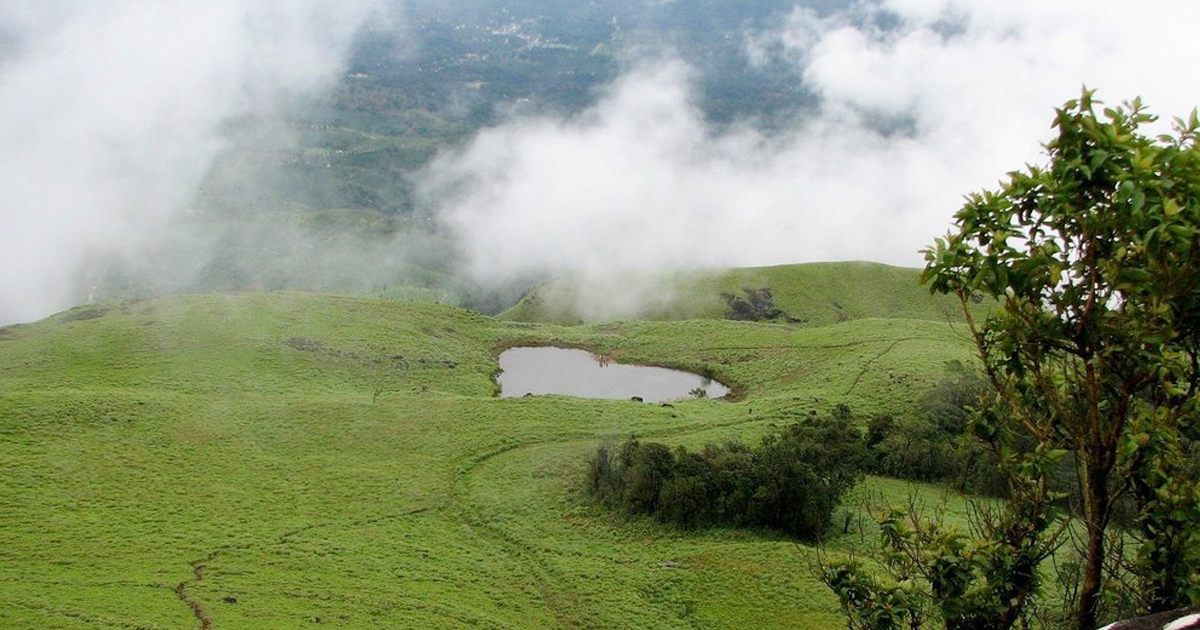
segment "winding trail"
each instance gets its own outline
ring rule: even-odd
[[[219,547],[200,559],[189,562],[192,576],[174,587],[175,595],[191,610],[200,630],[210,630],[217,625],[203,603],[194,594],[194,587],[205,579],[210,564],[224,553],[291,544],[293,538],[316,529],[349,527],[408,517],[427,512],[434,512],[468,527],[483,539],[492,542],[498,551],[508,557],[516,566],[523,567],[537,595],[553,619],[555,626],[563,630],[571,630],[589,625],[585,616],[581,618],[580,604],[561,580],[556,579],[555,570],[541,555],[558,553],[553,549],[543,548],[495,525],[471,500],[470,480],[486,464],[498,458],[524,450],[556,445],[593,443],[604,436],[590,431],[573,431],[551,436],[521,439],[495,445],[468,455],[454,473],[445,502],[351,521],[333,521],[313,523],[286,530],[269,539],[254,544]],[[680,437],[702,432],[766,421],[762,416],[729,417],[713,421],[697,421],[684,425],[664,427],[638,434],[648,438]],[[696,621],[681,615],[682,620],[694,627]]]
[[[528,575],[532,580],[542,601],[553,616],[559,628],[570,629],[579,627],[568,613],[575,608],[560,600],[545,575],[551,570],[535,557],[537,549],[523,542],[516,537],[491,524],[472,512],[461,484],[474,472],[483,465],[496,457],[519,450],[582,438],[578,436],[560,436],[568,439],[536,439],[512,443],[481,453],[470,459],[466,465],[459,469],[450,488],[448,509],[443,511],[444,515],[465,525],[476,532],[480,537],[491,541],[497,545],[498,549],[517,564],[525,567]]]
[[[189,606],[200,625],[201,630],[208,630],[212,625],[212,620],[207,614],[199,601],[190,596],[187,589],[191,585],[203,580],[207,562],[211,562],[219,555],[220,551],[213,551],[206,558],[189,563],[193,570],[193,578],[179,583],[176,587],[175,591],[180,600]]]
[[[709,353],[714,352],[760,350],[783,351],[840,349],[880,343],[888,341],[887,339],[863,339],[839,343],[823,344],[787,344],[744,346],[719,346],[703,349],[702,352]],[[908,336],[891,339],[894,343],[922,339],[927,337],[915,336]]]
[[[853,392],[862,378],[866,375],[872,363],[886,355],[905,339],[900,339],[894,341],[883,350],[876,355],[867,360],[863,365],[859,373],[846,391],[847,395]]]
[[[273,541],[249,545],[220,547],[208,554],[205,558],[190,562],[193,577],[178,584],[174,590],[178,598],[190,608],[199,623],[200,630],[210,630],[214,624],[202,604],[189,593],[188,588],[203,580],[208,565],[225,551],[243,551],[289,544],[290,539],[298,535],[315,529],[335,527],[352,527],[372,524],[388,520],[400,519],[430,511],[431,507],[425,506],[408,510],[395,514],[386,514],[342,523],[336,522],[315,523],[292,529],[279,534]]]
[[[565,582],[553,579],[553,569],[536,556],[543,553],[557,553],[551,549],[543,549],[491,524],[473,509],[469,500],[470,491],[463,486],[481,467],[495,459],[519,451],[549,446],[582,443],[593,443],[604,436],[588,432],[571,432],[552,437],[512,442],[478,453],[457,471],[450,489],[450,499],[442,514],[467,526],[484,538],[495,543],[500,551],[517,564],[524,567],[537,589],[542,601],[553,616],[558,627],[567,630],[582,627],[576,618],[581,609],[569,597],[559,592],[565,589]],[[762,422],[768,420],[759,416],[752,416],[723,421],[701,422],[640,433],[641,437],[652,438],[680,437],[712,430]],[[680,616],[687,623],[695,628],[695,620],[686,616]]]

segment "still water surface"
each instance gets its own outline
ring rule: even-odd
[[[710,398],[724,397],[730,390],[725,385],[697,374],[665,368],[601,362],[591,353],[581,350],[546,347],[523,347],[510,349],[500,354],[499,363],[502,371],[498,378],[502,397],[519,397],[528,394],[556,394],[588,398],[627,399],[637,396],[648,402],[661,402],[695,397],[692,392],[698,388],[703,389]]]

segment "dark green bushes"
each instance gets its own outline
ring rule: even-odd
[[[673,451],[660,443],[643,443],[631,437],[619,446],[601,445],[590,462],[588,482],[590,490],[603,503],[633,514],[652,515],[663,522],[688,527],[714,524],[765,527],[782,531],[800,539],[815,540],[827,530],[833,513],[843,495],[861,479],[867,461],[864,442],[847,411],[830,417],[800,421],[765,439],[756,449],[737,442],[718,446],[711,445],[698,452],[679,447]]]
[[[993,452],[971,434],[968,426],[971,410],[990,387],[980,376],[958,362],[947,365],[947,376],[920,399],[916,417],[897,420],[887,414],[868,421],[867,442],[870,472],[882,476],[926,482],[945,482],[961,492],[1002,497],[1006,491],[1002,478],[996,471],[997,463]]]

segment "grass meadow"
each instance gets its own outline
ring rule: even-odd
[[[507,321],[435,304],[278,293],[181,297],[80,307],[37,323],[0,329],[0,628],[83,629],[489,628],[830,629],[844,625],[834,598],[808,571],[812,550],[771,532],[718,528],[688,531],[611,513],[592,505],[579,490],[586,458],[600,440],[635,435],[693,447],[734,438],[752,441],[773,428],[844,402],[863,418],[879,412],[911,413],[920,394],[943,376],[946,362],[971,358],[967,335],[932,308],[914,319],[858,317],[799,325],[696,319],[568,326]],[[735,388],[734,400],[689,400],[668,406],[550,396],[496,399],[495,357],[503,348],[525,344],[559,344],[586,348],[616,360],[703,370]],[[826,545],[833,555],[861,550],[872,533],[863,497],[900,501],[912,491],[961,515],[963,499],[935,488],[871,478],[847,501],[850,527]]]

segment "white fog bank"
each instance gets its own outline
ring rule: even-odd
[[[474,277],[489,281],[570,272],[600,277],[615,269],[733,266],[857,259],[919,267],[919,250],[946,230],[965,193],[994,186],[1007,172],[1041,159],[1040,144],[1050,139],[1053,108],[1078,95],[1083,84],[1100,89],[1100,99],[1115,103],[1140,95],[1160,114],[1184,115],[1200,102],[1200,80],[1189,67],[1200,54],[1200,40],[1194,37],[1200,4],[1156,0],[1135,6],[1113,1],[888,0],[858,3],[843,13],[822,17],[800,8],[774,30],[746,34],[746,51],[753,61],[785,60],[821,104],[783,132],[766,135],[747,126],[715,131],[696,107],[696,70],[673,58],[650,58],[628,70],[588,111],[571,117],[521,117],[484,131],[460,153],[444,156],[429,169],[426,193],[439,201],[442,220],[463,241]]]

